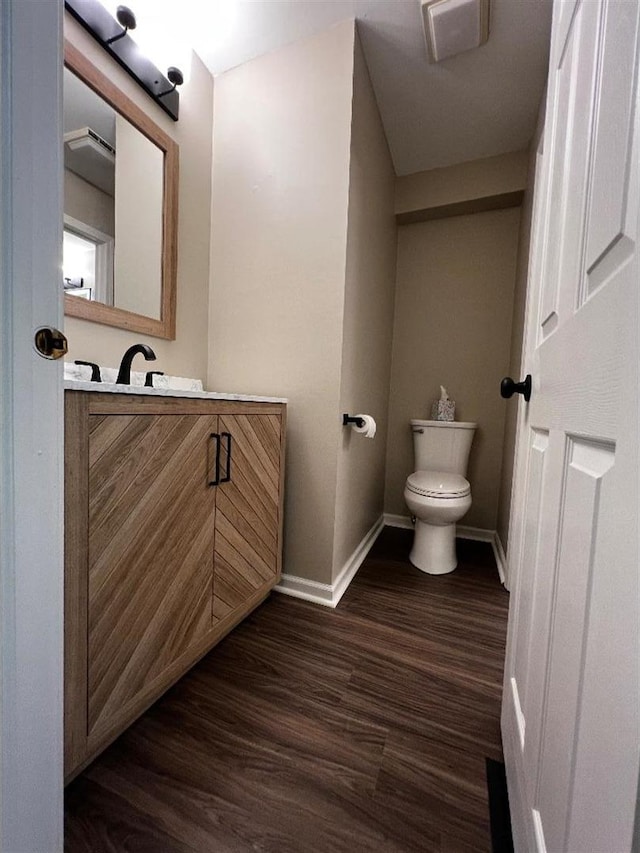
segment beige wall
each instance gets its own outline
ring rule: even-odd
[[[68,169],[64,169],[64,213],[87,225],[108,235],[113,236],[115,232],[114,217],[114,202],[113,198]]]
[[[71,41],[130,98],[151,116],[180,146],[180,176],[179,199],[177,316],[176,340],[171,342],[156,338],[145,339],[159,356],[153,367],[169,373],[205,379],[207,368],[209,261],[211,194],[210,174],[211,166],[213,94],[213,79],[199,59],[193,55],[192,77],[180,95],[180,120],[174,123],[148,96],[69,15],[65,14],[65,37]],[[140,335],[68,317],[65,321],[65,331],[69,340],[69,360],[77,358],[100,362],[104,365],[117,366],[125,349],[142,339]]]
[[[394,217],[394,170],[360,43],[356,38],[353,103],[347,251],[340,400],[340,412],[372,414],[377,421],[377,432],[373,441],[356,434],[350,429],[342,429],[338,451],[337,485],[333,565],[333,578],[338,574],[363,538],[384,511],[384,483],[396,254],[396,229]]]
[[[401,226],[398,230],[398,258],[388,439],[385,511],[393,514],[408,515],[403,499],[404,482],[414,465],[409,419],[430,417],[431,402],[439,396],[440,383],[446,386],[457,405],[455,419],[478,422],[467,475],[472,487],[473,505],[462,524],[493,530],[496,526],[506,402],[499,397],[499,382],[509,369],[514,284],[520,212],[518,208],[481,213]]]
[[[523,201],[519,239],[512,325],[511,354],[508,375],[518,381],[524,377],[520,376],[523,344],[532,219],[535,175],[538,145],[544,128],[544,110],[546,101],[544,97],[539,110],[536,132],[529,151],[527,187]],[[497,530],[503,549],[507,551],[510,516],[510,508],[516,445],[516,430],[518,406],[522,405],[521,397],[507,405],[504,434],[503,457],[497,521]]]
[[[116,236],[114,258],[114,304],[120,308],[160,320],[162,273],[163,184],[164,155],[162,151],[127,120],[116,113],[115,213]]]
[[[524,150],[417,173],[396,178],[396,213],[401,214],[436,207],[442,207],[494,196],[499,196],[525,190],[527,177],[528,151]]]
[[[237,67],[215,79],[210,332],[208,386],[214,389],[289,397],[287,444],[284,572],[325,583],[331,583],[338,444],[341,433],[339,409],[346,252],[352,83],[355,29],[353,20]]]

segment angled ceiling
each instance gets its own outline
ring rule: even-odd
[[[428,63],[423,37],[419,0],[223,0],[227,16],[223,24],[203,26],[195,2],[191,16],[193,45],[212,73],[217,75],[241,63],[318,32],[342,20],[355,17],[397,174],[403,175],[526,148],[533,134],[538,107],[546,80],[551,13],[550,0],[491,0],[491,29],[488,42],[477,49],[433,65]]]

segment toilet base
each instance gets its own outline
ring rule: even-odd
[[[409,557],[410,561],[415,567],[428,574],[444,574],[452,572],[457,566],[457,560],[455,544],[455,537],[456,527],[455,523],[443,525],[432,525],[417,519],[415,527],[413,545]]]

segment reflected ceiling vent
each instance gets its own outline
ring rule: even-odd
[[[426,42],[430,62],[437,62],[478,47],[487,41],[489,33],[489,0],[421,0],[421,8]]]
[[[115,190],[115,172],[116,148],[89,127],[84,127],[79,129],[70,131],[64,134],[65,147],[64,156],[65,169],[70,171],[100,190],[113,197]]]
[[[71,150],[75,152],[83,151],[87,153],[91,152],[103,157],[110,163],[114,164],[116,151],[114,147],[89,127],[84,127],[64,134],[64,140]]]

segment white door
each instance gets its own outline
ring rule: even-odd
[[[62,362],[43,360],[33,347],[35,329],[44,326],[62,327],[61,254],[62,222],[61,79],[62,1],[0,0],[0,569],[0,850],[7,853],[52,853],[62,849],[62,647],[63,601],[62,560]]]
[[[533,391],[519,434],[527,464],[517,466],[515,508],[522,507],[512,520],[515,587],[512,594],[503,703],[503,739],[516,850],[585,853],[620,853],[631,850],[640,764],[638,493],[638,293],[640,285],[638,238],[640,144],[638,98],[638,29],[640,10],[637,0],[563,0],[555,2],[544,140],[534,221],[524,367],[533,377]]]

